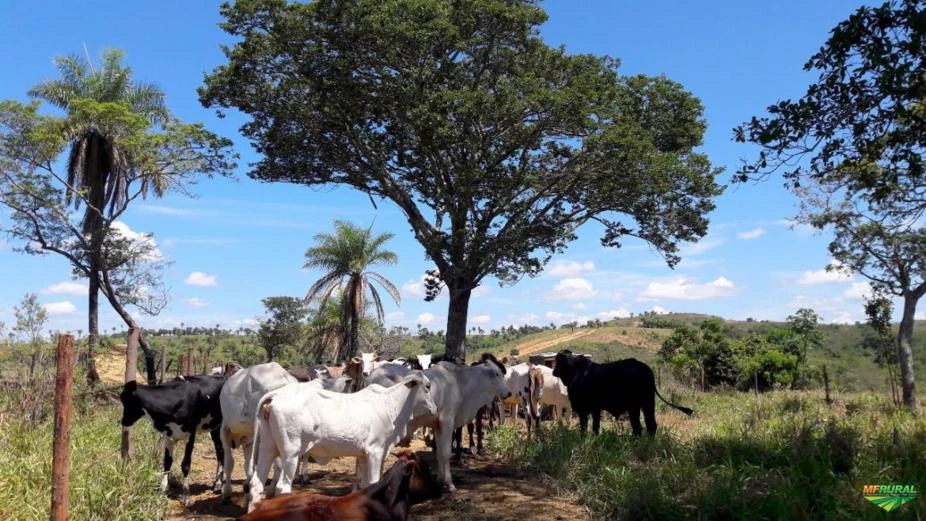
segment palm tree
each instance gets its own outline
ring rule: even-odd
[[[139,83],[133,80],[131,69],[122,66],[123,51],[116,49],[108,49],[103,52],[100,67],[95,69],[92,62],[77,55],[58,56],[53,60],[61,78],[40,83],[29,91],[30,96],[42,99],[68,112],[68,137],[70,144],[67,168],[66,203],[74,202],[76,209],[83,200],[85,207],[82,230],[88,241],[89,289],[88,300],[88,358],[91,382],[96,379],[93,351],[99,342],[98,315],[98,296],[100,288],[101,252],[105,236],[105,218],[122,210],[128,202],[129,186],[131,180],[132,160],[129,153],[121,146],[120,140],[127,130],[111,124],[102,124],[84,111],[79,110],[82,101],[121,104],[153,124],[163,124],[170,117],[165,105],[163,92],[153,84]],[[146,194],[149,189],[161,197],[166,187],[156,179],[152,182],[143,181],[142,191]]]
[[[383,323],[384,313],[381,296],[372,283],[376,282],[397,304],[401,301],[398,289],[382,275],[368,270],[373,265],[395,265],[399,259],[395,252],[383,249],[384,244],[395,236],[390,232],[373,236],[372,230],[357,227],[348,222],[337,220],[334,224],[335,230],[333,234],[325,233],[317,234],[314,238],[316,245],[306,250],[304,268],[325,270],[326,274],[309,288],[306,297],[307,302],[319,298],[319,308],[323,309],[327,301],[336,290],[340,290],[341,300],[341,315],[340,320],[342,341],[336,357],[336,361],[342,361],[356,355],[359,338],[359,329],[365,306],[365,296],[369,292],[379,323]]]

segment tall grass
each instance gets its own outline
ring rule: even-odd
[[[783,392],[764,396],[757,409],[751,396],[742,394],[699,395],[694,404],[697,415],[689,420],[676,413],[662,413],[660,430],[654,438],[633,439],[626,428],[609,423],[600,436],[580,437],[576,426],[547,428],[543,437],[527,445],[511,427],[501,428],[490,440],[490,448],[502,458],[538,472],[585,504],[598,517],[612,519],[746,519],[831,520],[858,519],[921,519],[926,513],[926,445],[926,419],[917,419],[905,413],[891,411],[886,400],[870,395],[851,395],[832,407],[826,406],[818,393]],[[898,511],[888,514],[862,497],[863,484],[915,484],[921,495]]]
[[[164,519],[169,505],[159,490],[160,479],[157,436],[152,428],[137,428],[133,431],[136,459],[126,465],[121,461],[119,452],[121,428],[119,424],[120,409],[118,405],[102,405],[88,398],[76,401],[71,432],[71,450],[69,519],[83,521],[138,521]],[[0,520],[48,520],[50,511],[53,422],[52,418],[35,425],[17,418],[12,418],[0,428]]]

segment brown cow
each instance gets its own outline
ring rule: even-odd
[[[406,521],[411,506],[441,496],[442,488],[423,462],[410,450],[396,451],[399,459],[378,482],[344,496],[334,497],[315,494],[288,494],[264,500],[251,513],[238,517],[237,521]]]

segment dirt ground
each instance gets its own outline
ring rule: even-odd
[[[469,521],[523,521],[527,519],[542,521],[591,520],[589,513],[570,498],[559,496],[548,486],[541,483],[538,478],[484,456],[464,456],[463,464],[452,466],[454,482],[458,490],[453,494],[444,493],[443,498],[412,507],[410,519],[422,521],[456,520]],[[215,470],[215,459],[211,440],[197,440],[192,466],[191,479],[192,506],[185,508],[179,503],[179,456],[175,460],[174,470],[171,477],[171,511],[168,521],[193,520],[228,520],[245,513],[242,489],[243,471],[243,457],[240,450],[235,451],[235,467],[233,475],[233,504],[222,505],[221,497],[210,490]],[[350,492],[354,468],[354,458],[339,458],[325,466],[309,464],[309,485],[295,486],[293,491],[319,493],[329,495],[343,495]],[[411,447],[436,470],[436,463],[430,451],[417,439]],[[387,468],[394,462],[391,456],[387,462]]]

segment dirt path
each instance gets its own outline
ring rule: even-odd
[[[545,351],[554,346],[580,338],[594,333],[595,329],[584,329],[566,335],[543,341],[528,342],[520,345],[514,346],[519,350],[519,355],[532,354],[532,353]]]
[[[458,489],[453,495],[445,494],[443,498],[413,507],[410,519],[422,521],[462,520],[467,521],[522,521],[526,519],[544,521],[591,520],[587,511],[568,498],[559,497],[547,486],[516,468],[501,464],[488,457],[465,457],[462,466],[453,466],[454,482]],[[168,521],[192,520],[228,520],[244,513],[242,488],[243,470],[240,450],[236,451],[236,465],[233,475],[233,505],[223,505],[220,497],[209,490],[215,470],[215,460],[211,443],[197,443],[192,464],[191,489],[195,502],[188,508],[183,508],[177,500],[179,496],[179,471],[175,469],[171,484],[171,511]],[[350,492],[354,468],[353,458],[340,458],[325,466],[310,464],[310,485],[296,486],[293,490],[334,495],[343,495]],[[413,448],[436,468],[431,452],[416,440]],[[390,467],[395,458],[390,457],[386,465]]]

